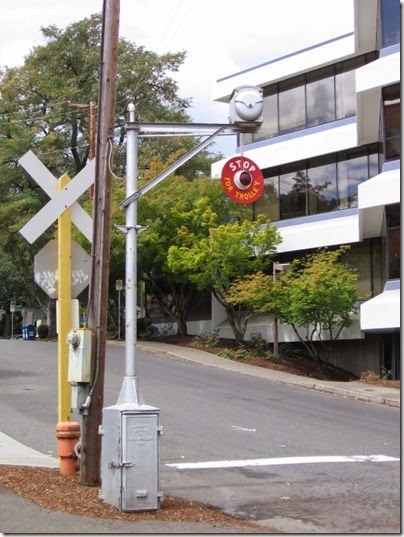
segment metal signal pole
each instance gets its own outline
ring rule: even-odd
[[[89,396],[85,404],[82,419],[81,457],[80,480],[82,484],[95,486],[100,482],[101,439],[98,433],[99,426],[102,422],[102,414],[104,391],[105,356],[107,321],[107,310],[110,252],[111,202],[112,176],[108,164],[114,133],[116,90],[117,58],[118,54],[120,0],[104,0],[103,9],[101,55],[100,84],[99,89],[95,179],[94,194],[92,262],[89,293],[88,316],[88,328],[93,329],[92,377]]]

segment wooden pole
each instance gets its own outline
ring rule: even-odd
[[[96,114],[97,106],[92,100],[90,103],[90,122],[89,129],[90,147],[89,156],[90,160],[94,159],[96,155],[96,141],[95,143],[96,135]],[[91,185],[90,190],[90,199],[93,200],[94,198],[94,185]]]
[[[58,237],[57,245],[58,251],[58,293],[57,308],[58,330],[58,422],[70,421],[71,417],[71,387],[67,380],[68,370],[69,348],[66,338],[71,326],[71,277],[72,273],[71,266],[71,212],[68,208],[58,219],[57,233]],[[61,191],[69,183],[70,179],[68,175],[64,174],[58,181],[58,190]]]
[[[80,480],[82,484],[95,486],[100,484],[101,441],[98,430],[102,422],[102,414],[104,390],[106,336],[110,249],[111,203],[112,176],[108,163],[114,135],[117,63],[119,36],[119,0],[104,0],[103,9],[100,80],[98,110],[96,156],[96,165],[94,195],[92,261],[89,293],[88,316],[88,328],[92,329],[94,335],[93,344],[92,377],[89,406],[83,414],[82,425]]]

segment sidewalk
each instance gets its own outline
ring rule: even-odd
[[[378,404],[385,404],[389,406],[400,407],[400,396],[401,390],[368,384],[359,381],[343,382],[319,380],[250,365],[222,358],[208,352],[196,349],[151,341],[142,341],[138,343],[138,349],[171,358],[194,362],[235,372],[254,376],[272,381],[316,390]],[[124,346],[124,342],[115,341],[110,343]]]
[[[0,502],[2,506],[0,513],[0,531],[4,533],[66,533],[134,533],[138,534],[163,533],[179,534],[228,533],[259,533],[261,531],[239,525],[225,526],[217,523],[193,522],[138,521],[134,522],[93,518],[66,514],[46,509],[10,491],[0,487]],[[190,361],[239,373],[251,375],[273,381],[316,390],[378,404],[400,407],[400,390],[375,386],[359,382],[334,382],[322,381],[240,363],[218,357],[210,353],[195,349],[155,342],[143,341],[137,344],[140,350],[178,360]],[[0,465],[29,466],[56,468],[60,465],[57,459],[38,452],[20,443],[0,432]],[[112,341],[107,344],[124,346],[124,342]],[[24,511],[24,517],[20,516]]]

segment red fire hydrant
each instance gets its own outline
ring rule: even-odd
[[[56,429],[57,445],[57,454],[60,458],[60,474],[67,476],[75,475],[79,467],[78,463],[78,459],[74,449],[80,437],[80,424],[77,422],[71,422],[67,421],[57,423]]]

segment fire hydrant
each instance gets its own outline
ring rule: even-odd
[[[56,429],[57,445],[57,454],[60,458],[60,471],[61,475],[70,476],[75,475],[79,467],[78,460],[74,447],[78,443],[80,436],[80,424],[77,422],[71,422],[67,421],[57,423]]]

